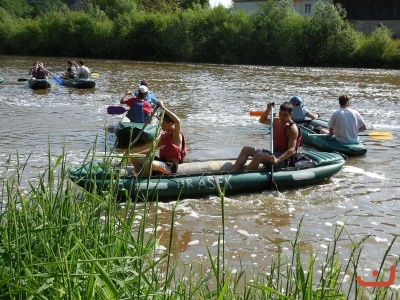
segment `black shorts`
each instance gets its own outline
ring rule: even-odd
[[[178,167],[175,163],[168,161],[162,159],[156,156],[154,159],[155,160],[160,162],[160,167],[172,173],[173,174],[177,172]],[[166,174],[160,171],[153,171],[153,175],[164,175]]]

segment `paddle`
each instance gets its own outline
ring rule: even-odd
[[[40,65],[41,68],[53,77],[56,82],[60,85],[62,85],[63,84],[62,79],[58,77],[53,74],[42,65]]]
[[[124,107],[120,106],[108,106],[107,109],[107,113],[113,115],[117,115],[122,114],[128,111],[129,110]]]
[[[271,116],[270,135],[270,150],[272,155],[274,152],[274,145],[273,140],[274,134],[273,136],[274,126],[274,111],[273,113],[275,103],[273,101],[271,104]],[[271,164],[271,175],[270,180],[268,184],[269,188],[272,188],[272,183],[275,187],[276,191],[278,191],[277,185],[276,184],[273,179],[274,168],[274,164],[272,162]]]
[[[91,72],[91,77],[96,79],[99,78],[100,74],[97,72],[93,72],[92,74]]]
[[[305,119],[301,120],[291,119],[296,123],[308,123],[312,121],[312,119],[307,117]],[[250,111],[250,116],[257,116],[257,117],[261,116],[264,112],[265,111]]]
[[[19,77],[18,82],[28,81],[30,79],[24,78],[20,78]]]
[[[265,111],[250,111],[250,116],[260,117],[264,112]]]
[[[393,135],[389,132],[387,132],[381,131],[383,132],[373,131],[375,132],[371,132],[368,134],[359,134],[359,136],[368,136],[374,139],[385,140],[393,139]],[[308,134],[308,136],[331,136],[328,134]]]

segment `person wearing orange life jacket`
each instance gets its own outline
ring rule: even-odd
[[[132,93],[128,91],[125,95],[120,101],[121,104],[125,104],[129,106],[130,110],[128,111],[127,116],[131,122],[142,123],[146,122],[150,115],[152,111],[150,104],[145,100],[145,96],[148,91],[147,86],[139,86],[139,92],[137,97],[132,97]]]
[[[165,106],[163,101],[158,100],[158,106],[164,110],[163,117],[162,128],[163,132],[158,143],[159,153],[159,157],[155,157],[150,168],[150,166],[146,166],[142,169],[141,176],[148,175],[150,171],[154,175],[170,175],[176,173],[179,165],[184,161],[187,149],[185,139],[181,131],[181,121],[177,115],[167,108]],[[146,159],[141,158],[137,159],[131,159],[131,162],[137,171],[141,169],[146,163]]]
[[[274,146],[273,153],[266,149],[259,148],[248,146],[243,147],[231,170],[232,171],[239,171],[247,161],[248,157],[253,157],[252,161],[246,166],[245,170],[253,170],[257,169],[260,163],[265,164],[271,164],[271,163],[280,167],[286,166],[290,157],[296,152],[301,142],[301,132],[295,123],[291,119],[293,112],[293,107],[289,102],[285,102],[280,105],[279,117],[275,117],[272,121],[274,126],[273,137]],[[264,124],[271,125],[271,120],[270,115],[272,103],[268,103],[267,108],[260,118],[259,121]]]

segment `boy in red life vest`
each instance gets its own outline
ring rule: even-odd
[[[158,106],[164,110],[162,126],[163,133],[158,143],[160,157],[155,157],[151,165],[151,171],[153,171],[153,175],[170,175],[177,172],[178,166],[179,164],[183,163],[186,153],[186,144],[185,139],[181,131],[181,121],[177,115],[167,108],[164,105],[162,101],[158,101]],[[146,159],[132,159],[131,161],[137,171],[141,169],[146,162]],[[148,175],[150,171],[150,167],[144,166],[141,176]]]
[[[120,101],[119,103],[129,105],[130,109],[127,114],[127,116],[131,122],[142,123],[146,122],[152,111],[152,109],[150,105],[145,99],[146,94],[148,90],[146,86],[139,86],[139,92],[137,97],[133,97],[131,92],[127,92],[124,97]],[[129,99],[128,96],[131,96]]]
[[[284,102],[280,107],[279,116],[273,118],[273,127],[274,125],[273,135],[274,149],[272,154],[269,150],[248,146],[243,147],[240,154],[236,160],[235,164],[232,167],[231,171],[238,171],[247,161],[248,157],[254,157],[248,166],[244,170],[253,170],[257,169],[260,163],[267,164],[273,164],[279,167],[287,165],[287,160],[295,153],[301,142],[301,133],[299,129],[291,119],[293,112],[293,106],[288,102]],[[260,118],[259,121],[264,124],[271,125],[270,112],[272,103],[268,103],[267,108]]]

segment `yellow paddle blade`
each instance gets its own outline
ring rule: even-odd
[[[91,77],[97,79],[95,78],[99,78],[100,74],[96,72],[92,73],[91,72]]]
[[[377,139],[386,140],[393,139],[393,135],[389,132],[387,132],[381,131],[383,132],[373,131],[375,132],[371,132],[367,135],[365,136],[368,136],[372,138]]]

